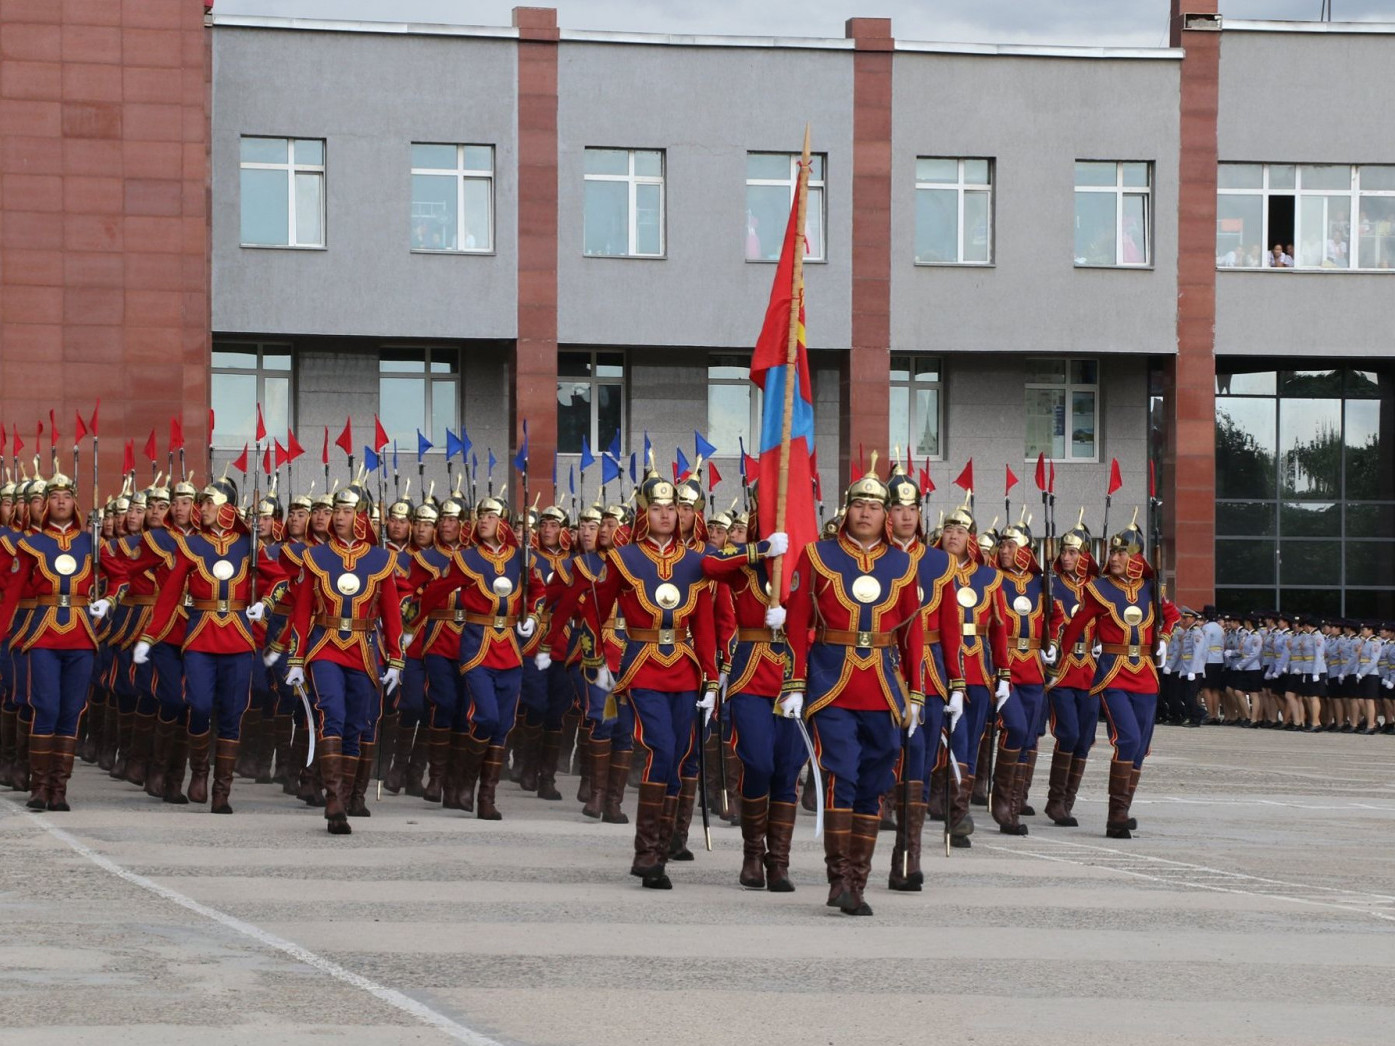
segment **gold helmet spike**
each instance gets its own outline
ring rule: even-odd
[[[970,494],[966,492],[963,502],[947,515],[941,513],[939,526],[941,530],[947,527],[957,526],[966,529],[971,535],[976,533],[977,529],[976,522],[970,507]]]
[[[399,500],[408,500],[410,495],[411,478],[409,476],[404,485],[401,496]]]
[[[844,504],[845,509],[856,500],[876,501],[885,507],[889,500],[889,492],[887,487],[877,476],[876,467],[879,455],[874,449],[871,454],[871,466],[863,477],[850,484],[845,493]]]

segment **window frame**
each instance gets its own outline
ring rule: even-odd
[[[822,254],[816,255],[806,252],[803,260],[805,264],[826,264],[828,256],[827,185],[828,157],[826,153],[811,153],[811,168],[808,186],[811,197],[814,191],[818,191]],[[754,156],[783,156],[788,158],[789,177],[785,179],[752,178],[748,173],[745,179],[747,206],[743,209],[749,212],[749,189],[753,187],[775,187],[786,186],[789,190],[789,201],[788,206],[792,207],[798,187],[798,169],[803,153],[788,153],[778,150],[747,150],[746,157],[749,171],[750,158]],[[778,264],[778,258],[752,258],[743,250],[743,261],[754,264]],[[813,177],[812,162],[816,158],[822,166],[823,176],[817,179]],[[804,233],[807,245],[808,232],[807,207],[806,203],[806,226]]]
[[[925,267],[959,266],[989,268],[996,265],[995,236],[996,224],[995,217],[996,195],[994,191],[995,179],[995,157],[962,157],[918,155],[915,159],[917,163],[922,160],[955,160],[957,169],[957,179],[954,183],[923,180],[917,175],[914,182],[914,189],[917,194],[922,190],[937,190],[954,189],[956,193],[957,256],[955,261],[922,261],[914,256],[914,229],[912,239],[913,265]],[[964,244],[966,231],[964,217],[966,192],[987,192],[987,230],[988,258],[982,262],[965,260]],[[965,164],[971,161],[984,161],[988,166],[988,179],[986,183],[969,182],[965,181]]]
[[[463,379],[464,353],[460,346],[445,343],[424,345],[397,343],[380,344],[375,353],[378,365],[377,416],[381,417],[386,413],[383,409],[382,379],[391,376],[410,377],[413,373],[405,371],[398,373],[383,370],[384,353],[422,353],[424,366],[421,375],[424,385],[423,420],[428,426],[434,415],[434,386],[437,381],[449,381],[454,385],[453,408],[453,420],[449,427],[458,433],[462,416],[464,383]],[[455,369],[442,372],[432,372],[433,354],[438,352],[455,354]],[[438,440],[435,432],[422,431],[434,445],[425,455],[445,454],[444,435]],[[415,441],[411,445],[411,453],[415,456],[416,446]],[[393,433],[387,432],[390,441]]]
[[[714,352],[707,356],[707,386],[709,390],[714,387],[745,388],[748,392],[749,415],[745,434],[745,445],[748,453],[753,453],[759,440],[762,419],[763,391],[749,380],[749,358],[739,353],[728,353]],[[713,370],[720,367],[739,367],[747,369],[747,377],[714,377]],[[741,453],[739,444],[715,455],[720,459],[738,459]],[[705,431],[710,437],[716,435],[709,399],[707,410],[707,421]]]
[[[423,142],[414,141],[409,143],[409,180],[415,176],[453,177],[456,196],[456,220],[455,241],[459,246],[465,243],[465,191],[467,182],[485,182],[487,190],[487,228],[489,244],[486,248],[471,248],[460,246],[453,248],[437,248],[410,246],[410,222],[415,220],[415,214],[409,214],[409,249],[410,253],[433,254],[493,255],[497,253],[496,236],[496,173],[497,150],[494,144],[479,142]],[[417,145],[434,146],[448,146],[456,149],[456,167],[452,169],[417,167],[411,164],[411,149]],[[490,166],[488,171],[467,167],[465,163],[466,150],[470,148],[484,148],[489,150]],[[415,208],[416,202],[413,192],[409,191],[409,207]]]
[[[288,242],[283,244],[265,244],[241,242],[241,210],[239,210],[239,246],[248,249],[299,250],[327,250],[327,176],[328,142],[323,138],[244,134],[239,136],[239,174],[244,170],[272,170],[286,172],[288,213],[287,226]],[[319,202],[321,239],[318,243],[297,243],[296,174],[318,174],[320,181],[320,198]],[[286,142],[287,148],[287,163],[276,163],[242,160],[241,155],[242,143],[249,139]],[[322,162],[318,164],[300,164],[295,161],[295,145],[297,141],[317,141],[321,148]],[[239,197],[239,208],[246,206],[246,201]]]
[[[1151,160],[1118,160],[1096,159],[1086,157],[1073,160],[1073,181],[1079,182],[1074,173],[1074,164],[1087,163],[1115,164],[1115,181],[1113,185],[1095,186],[1074,185],[1073,194],[1073,219],[1075,198],[1082,192],[1114,194],[1115,198],[1115,261],[1109,264],[1083,262],[1073,257],[1074,269],[1152,269],[1155,265],[1153,240],[1155,219],[1153,200],[1155,184],[1155,162]],[[1125,203],[1128,196],[1141,196],[1144,201],[1144,234],[1142,238],[1144,260],[1140,262],[1123,262]],[[1124,185],[1125,166],[1143,163],[1147,172],[1147,183],[1144,187]]]
[[[558,351],[559,374],[556,381],[559,385],[564,382],[570,385],[589,384],[591,392],[590,399],[588,444],[594,456],[599,459],[605,448],[598,445],[599,411],[598,387],[605,385],[615,386],[619,388],[620,418],[619,434],[622,448],[628,446],[627,442],[629,403],[627,393],[630,359],[622,349],[577,349],[565,348]],[[589,374],[585,378],[560,375],[562,359],[568,357],[586,357]],[[620,357],[621,374],[618,378],[598,376],[599,357],[603,355]],[[580,449],[563,451],[559,446],[558,455],[580,456]],[[559,400],[558,410],[563,409]],[[559,421],[559,444],[561,426]]]
[[[296,398],[296,354],[294,344],[288,341],[266,341],[254,339],[236,339],[214,338],[210,352],[209,380],[210,404],[216,415],[219,406],[213,396],[213,382],[217,375],[254,376],[256,381],[255,405],[266,404],[266,378],[270,376],[287,380],[287,427],[291,432],[295,430]],[[213,355],[221,351],[242,352],[256,351],[257,361],[255,368],[218,366],[213,361]],[[287,370],[268,370],[264,364],[264,354],[269,349],[282,351],[290,358]],[[234,444],[220,442],[216,423],[212,441],[215,450],[236,451],[241,449]],[[275,438],[277,434],[269,430],[269,438]]]
[[[583,150],[583,196],[582,207],[583,229],[583,258],[617,259],[661,260],[667,258],[666,204],[667,149],[587,146]],[[627,183],[627,251],[623,254],[594,254],[587,251],[585,231],[585,185],[587,181]],[[657,185],[659,194],[659,248],[657,253],[640,253],[636,250],[638,237],[638,213],[637,198],[639,185]],[[585,154],[593,150],[605,152],[627,152],[628,174],[593,174],[585,170]],[[636,156],[641,153],[655,153],[659,156],[660,172],[657,176],[635,174]]]
[[[1063,391],[1066,410],[1066,429],[1063,445],[1066,455],[1062,457],[1047,455],[1046,460],[1062,464],[1086,464],[1099,463],[1102,459],[1101,407],[1102,369],[1099,357],[1089,356],[1030,357],[1025,361],[1030,369],[1037,361],[1065,362],[1065,379],[1064,383],[1032,381],[1024,381],[1024,422],[1027,418],[1025,399],[1029,390]],[[1094,408],[1093,413],[1094,455],[1089,457],[1072,455],[1075,408],[1073,395],[1078,391],[1088,391],[1093,393]],[[1087,362],[1095,365],[1096,381],[1092,384],[1072,381],[1073,365],[1078,362]],[[1026,451],[1024,438],[1024,462],[1033,463],[1038,459]]]
[[[898,370],[897,361],[905,361],[908,378],[904,381],[890,377],[888,390],[905,387],[908,391],[907,416],[908,431],[903,434],[907,441],[914,439],[919,422],[916,391],[922,389],[938,391],[936,424],[937,452],[928,456],[931,462],[943,462],[946,458],[946,442],[944,424],[946,413],[946,384],[945,357],[922,353],[892,353],[890,357],[890,371]],[[934,360],[939,377],[937,381],[920,380],[916,377],[918,370],[917,362],[922,360]],[[903,441],[900,445],[903,453],[909,450],[913,458],[925,458],[916,448]],[[893,447],[897,446],[898,436],[889,432],[889,439]]]

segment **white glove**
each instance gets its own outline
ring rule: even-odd
[[[1096,658],[1100,657],[1102,654],[1102,644],[1097,641],[1093,645],[1091,649],[1091,655]]]
[[[415,637],[416,633],[412,631],[404,631],[401,638],[401,648],[404,652],[410,648]]]
[[[767,608],[765,615],[765,623],[766,627],[776,631],[784,628],[786,622],[787,616],[785,608],[777,605]]]
[[[1163,664],[1161,670],[1164,675],[1170,675],[1172,671],[1171,665]]]
[[[1157,646],[1157,657],[1159,661],[1163,661],[1166,659],[1168,648],[1168,644],[1166,639],[1159,639]]]
[[[1266,680],[1273,680],[1275,677],[1275,673],[1273,669],[1267,669],[1264,673],[1263,678]]]
[[[103,619],[111,609],[111,601],[106,598],[102,598],[88,605],[88,612],[92,619],[97,620]]]
[[[596,686],[608,691],[614,688],[614,678],[609,670],[607,665],[603,664],[596,670],[594,682]]]
[[[383,684],[385,694],[389,695],[399,686],[401,673],[399,669],[395,667],[389,667],[379,681]]]
[[[305,681],[305,672],[303,667],[296,666],[288,669],[286,676],[286,681],[287,685],[292,687],[303,686]]]
[[[516,631],[520,638],[527,639],[531,637],[534,633],[536,628],[536,621],[531,617],[526,617],[519,620],[515,626]]]
[[[956,690],[951,692],[946,707],[946,713],[949,719],[949,730],[952,734],[963,714],[964,706],[964,695],[962,691]]]
[[[921,705],[912,704],[908,706],[907,715],[907,740],[913,737],[916,732],[923,721],[923,709]]]
[[[728,690],[729,680],[729,673],[724,671],[719,674],[719,692],[724,699]]]
[[[788,533],[778,531],[772,534],[765,540],[766,549],[763,555],[768,558],[784,555],[788,551],[789,545]]]
[[[534,656],[534,664],[538,671],[545,672],[550,668],[552,661],[549,651],[541,651]]]
[[[1395,678],[1383,680],[1383,686],[1387,689],[1395,689]]]
[[[262,621],[265,616],[265,607],[263,603],[258,602],[249,606],[246,612],[248,621],[254,623]]]
[[[1197,675],[1193,672],[1187,672],[1187,681],[1195,681]]]
[[[697,702],[697,707],[703,714],[703,724],[706,725],[710,720],[715,709],[716,697],[716,691],[709,689],[703,691]]]
[[[274,666],[279,660],[281,656],[281,652],[273,649],[268,649],[263,655],[262,659],[265,667],[270,668]]]
[[[1011,688],[1008,681],[1004,680],[998,682],[995,695],[996,699],[995,707],[995,711],[1001,711],[1001,710],[1011,695]]]
[[[801,718],[804,702],[804,694],[800,692],[791,692],[778,701],[778,707],[781,715],[786,718],[794,719]]]
[[[1058,654],[1056,643],[1051,643],[1044,652],[1043,657],[1044,664],[1047,666],[1053,666],[1056,662]]]
[[[148,662],[151,649],[151,644],[144,641],[139,641],[135,646],[133,650],[133,660],[135,664],[145,664]]]

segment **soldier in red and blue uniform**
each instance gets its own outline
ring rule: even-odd
[[[456,551],[442,577],[427,584],[421,593],[419,615],[427,618],[450,599],[456,598],[462,627],[455,665],[467,691],[463,758],[459,770],[461,808],[486,820],[500,820],[496,791],[502,772],[506,739],[515,722],[522,681],[522,656],[519,641],[531,638],[537,629],[536,612],[544,597],[544,584],[535,564],[526,556],[505,517],[506,507],[501,497],[487,496],[476,505],[469,544]]]
[[[421,797],[424,791],[423,776],[427,766],[429,747],[429,729],[426,723],[426,676],[420,646],[415,642],[405,652],[402,682],[395,695],[398,715],[397,730],[390,766],[383,780],[384,789],[395,796],[404,790],[408,796]],[[438,510],[433,498],[411,508],[410,537],[406,548],[396,553],[399,588],[406,598],[412,591],[412,576],[417,566],[416,556],[435,547]],[[399,501],[389,509],[389,520],[398,508]]]
[[[555,733],[560,739],[564,715],[575,697],[563,663],[540,670],[535,663],[537,654],[545,650],[553,600],[548,598],[539,614],[537,631],[523,645],[523,681],[520,701],[522,719],[514,732],[515,752],[520,764],[519,785],[526,792],[539,792],[544,736]],[[560,567],[570,559],[570,538],[566,513],[559,506],[551,505],[539,512],[536,532],[532,538],[537,565],[546,585],[551,586]],[[556,753],[551,752],[551,771],[555,779]]]
[[[110,608],[110,601],[96,596],[96,549],[91,532],[83,529],[77,513],[75,484],[63,474],[55,474],[44,486],[44,502],[38,529],[18,540],[0,611],[0,635],[8,632],[22,603],[31,611],[14,641],[14,648],[27,656],[26,704],[31,711],[28,757],[31,796],[28,808],[67,811],[66,791],[75,756],[78,728],[94,670],[97,644],[92,622],[103,618]]]
[[[329,834],[352,834],[347,816],[370,816],[363,800],[371,773],[377,720],[381,712],[383,688],[390,694],[399,684],[403,666],[400,594],[395,577],[395,557],[376,545],[369,518],[369,498],[366,492],[352,485],[336,493],[329,541],[304,549],[294,595],[286,683],[293,688],[307,685],[317,720],[316,751],[325,792],[325,814]]]
[[[1072,811],[1096,732],[1100,711],[1100,697],[1091,692],[1096,666],[1093,648],[1096,638],[1095,623],[1090,622],[1074,646],[1060,648],[1060,662],[1048,695],[1050,706],[1050,724],[1055,741],[1048,785],[1048,796],[1044,812],[1055,824],[1065,827],[1079,826]],[[1091,552],[1091,536],[1084,524],[1082,515],[1076,526],[1062,536],[1053,576],[1056,596],[1065,610],[1067,623],[1077,613],[1084,594],[1084,586],[1100,574]]]
[[[1175,607],[1155,593],[1156,578],[1143,553],[1143,534],[1133,525],[1110,538],[1105,574],[1084,584],[1080,607],[1065,630],[1061,645],[1068,649],[1083,638],[1087,625],[1094,621],[1101,650],[1091,692],[1102,696],[1115,754],[1110,767],[1106,837],[1127,840],[1136,824],[1128,814],[1153,734],[1158,694],[1157,664],[1166,658],[1166,642],[1161,638],[1180,617]]]
[[[889,491],[875,474],[875,456],[872,471],[846,488],[843,521],[835,538],[810,543],[802,551],[791,576],[787,621],[772,608],[771,627],[785,627],[794,658],[781,710],[804,713],[811,725],[820,768],[830,781],[824,834],[826,870],[830,888],[827,904],[849,915],[872,915],[864,896],[879,828],[881,796],[892,786],[904,735],[911,738],[922,723],[924,639],[916,565],[908,554],[885,541]]]

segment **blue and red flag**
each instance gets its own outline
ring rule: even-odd
[[[793,403],[783,528],[790,538],[790,556],[796,559],[806,544],[818,539],[818,529],[814,502],[811,458],[815,443],[812,391],[805,336],[804,284],[795,285],[795,250],[804,250],[804,238],[798,226],[798,199],[796,195],[791,211],[764,321],[752,358],[750,378],[763,392],[761,426],[758,445],[759,533],[768,535],[777,529],[779,476],[786,383],[793,380]],[[796,361],[793,367],[787,365],[791,310],[798,307]],[[792,568],[783,571],[779,602],[787,601]]]

